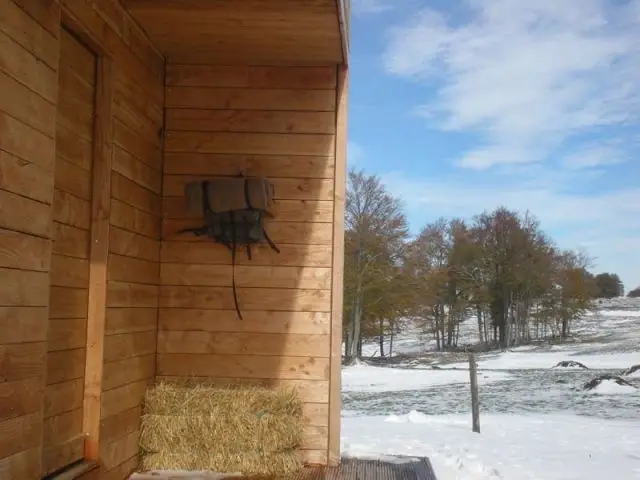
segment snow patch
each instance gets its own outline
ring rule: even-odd
[[[640,317],[640,311],[636,310],[601,310],[594,313],[597,315],[609,317]]]
[[[478,358],[478,364],[479,368],[489,370],[528,369],[548,369],[550,365],[554,365],[570,357],[574,361],[583,363],[588,365],[590,369],[619,369],[625,366],[640,363],[640,352],[631,352],[607,354],[588,355],[569,351],[553,351],[549,352],[505,352],[497,355],[493,354],[489,354]],[[465,363],[458,363],[450,366],[455,367],[464,367]]]
[[[615,379],[604,379],[596,386],[589,391],[596,394],[606,395],[629,394],[637,393],[638,389],[631,385],[620,384],[615,381]]]
[[[438,480],[593,480],[605,478],[616,478],[628,480],[640,480],[640,437],[637,432],[640,426],[638,421],[616,421],[570,415],[548,414],[541,416],[487,414],[481,416],[481,434],[471,432],[471,415],[426,416],[416,411],[404,415],[343,418],[342,453],[352,457],[379,458],[390,455],[429,456]]]
[[[444,369],[440,370],[428,369],[409,369],[371,366],[364,364],[342,367],[342,392],[352,391],[365,392],[385,392],[414,390],[441,385],[445,385],[470,382],[468,370],[454,370]],[[486,372],[478,371],[478,384],[485,384],[509,379],[510,375],[504,372]]]

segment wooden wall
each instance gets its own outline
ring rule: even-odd
[[[51,268],[51,249],[56,122],[58,44],[56,23],[47,22],[43,26],[15,4],[5,1],[0,8],[0,473],[0,479],[39,478],[43,429],[44,385],[46,375],[49,290],[49,272]]]
[[[155,365],[160,236],[164,61],[116,0],[7,0],[0,3],[0,286],[0,479],[36,479],[43,473],[43,440],[61,426],[44,420],[84,404],[84,431],[96,430],[100,437],[101,478],[121,480],[137,466],[137,441],[140,406],[146,386],[154,379]],[[97,94],[108,117],[98,120],[104,130],[96,135],[98,146],[93,149],[63,128],[57,128],[58,83],[72,80],[58,71],[61,18],[97,55],[112,59],[96,78],[103,83]],[[44,388],[57,384],[55,375],[73,362],[72,348],[57,349],[62,333],[48,321],[70,320],[68,312],[76,308],[88,311],[89,349],[100,357],[86,355],[94,378],[87,379],[101,391],[82,394],[83,388]],[[73,160],[94,157],[100,151],[100,167],[73,165]],[[90,278],[90,289],[72,293],[69,283]],[[106,321],[101,323],[99,296],[106,288]],[[56,167],[56,153],[70,161],[66,172]],[[88,168],[92,171],[93,195],[87,197]],[[108,262],[108,277],[100,281],[100,263]],[[68,110],[76,122],[84,113],[72,106]],[[74,217],[80,224],[59,221]]]
[[[308,463],[327,462],[329,419],[333,243],[337,67],[223,67],[168,64],[166,78],[166,128],[163,193],[163,238],[161,250],[160,303],[157,366],[158,378],[206,377],[225,382],[248,382],[299,387],[304,398],[307,421],[304,446]],[[267,225],[269,235],[282,251],[279,255],[266,246],[255,249],[252,262],[242,254],[237,257],[236,280],[244,320],[236,319],[231,290],[231,259],[227,248],[188,234],[176,234],[179,229],[200,223],[187,215],[182,191],[186,182],[221,175],[234,175],[243,170],[248,175],[264,175],[274,181],[277,201],[276,218]]]

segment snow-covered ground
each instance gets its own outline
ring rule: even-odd
[[[396,339],[394,349],[404,354],[415,354],[415,360],[391,367],[360,365],[343,368],[343,406],[342,447],[344,455],[375,456],[387,454],[428,456],[431,460],[439,480],[478,480],[493,479],[516,480],[588,480],[606,477],[624,480],[640,479],[640,375],[623,377],[633,386],[621,386],[606,380],[593,390],[584,392],[582,385],[601,374],[618,374],[625,369],[640,362],[640,304],[624,300],[602,303],[601,311],[583,318],[572,328],[577,341],[563,345],[519,347],[506,352],[478,355],[482,434],[471,433],[470,402],[467,364],[462,362],[453,363],[447,355],[424,355],[434,346],[413,331]],[[589,369],[553,368],[562,359],[582,362]],[[475,330],[471,320],[462,330],[471,340]]]

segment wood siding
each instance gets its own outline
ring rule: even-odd
[[[66,138],[69,144],[84,146],[79,155],[72,154],[62,141],[57,144],[54,166],[53,221],[53,250],[50,275],[50,298],[43,440],[43,472],[49,474],[84,458],[83,401],[88,317],[89,269],[93,164],[94,129],[97,57],[67,30],[60,31],[60,59],[58,69],[58,104],[55,136]]]
[[[331,462],[339,445],[338,412],[333,406],[338,401],[340,314],[336,275],[341,275],[341,208],[344,173],[344,130],[339,110],[344,107],[338,66],[213,66],[204,57],[190,65],[168,64],[118,0],[0,0],[0,339],[0,480],[33,480],[82,456],[101,463],[86,480],[124,480],[137,466],[141,407],[146,388],[156,380],[197,376],[222,382],[296,386],[304,397],[307,422],[304,449],[308,463]],[[256,247],[252,261],[239,254],[235,274],[244,321],[237,320],[231,294],[231,257],[225,247],[176,231],[200,223],[186,214],[183,188],[187,181],[241,173],[268,176],[276,186],[277,208],[266,228],[282,253]]]
[[[0,480],[39,478],[42,471],[42,452],[44,393],[47,364],[49,277],[52,266],[51,252],[53,229],[53,218],[58,52],[58,30],[54,25],[41,25],[31,13],[44,17],[49,13],[35,7],[28,13],[13,2],[4,1],[0,10]],[[52,5],[50,15],[56,18],[56,5]]]
[[[234,65],[240,62],[253,65],[333,65],[346,61],[342,46],[341,13],[338,0],[178,0],[161,2],[156,0],[122,0],[171,63],[186,63]]]
[[[157,373],[160,378],[207,377],[223,381],[297,386],[303,395],[308,423],[303,443],[308,463],[326,463],[328,450],[331,314],[337,69],[333,67],[224,67],[169,64],[167,68],[165,157],[163,183],[163,238],[161,250],[160,299]],[[227,248],[196,236],[176,233],[182,228],[197,225],[203,220],[188,216],[183,191],[187,181],[241,173],[266,176],[274,182],[277,202],[275,218],[267,223],[267,232],[282,251],[279,255],[265,246],[255,248],[252,260],[239,253],[235,273],[243,321],[236,318],[231,289],[232,265]]]
[[[33,479],[78,457],[86,446],[75,435],[93,429],[86,423],[95,421],[100,439],[100,478],[121,480],[137,467],[139,416],[144,390],[154,379],[159,275],[164,61],[116,0],[42,0],[36,1],[8,0],[0,8],[0,286],[0,425],[0,479]],[[101,71],[110,90],[102,90],[102,101],[109,99],[107,118],[98,120],[111,133],[106,137],[96,137],[93,106],[98,78],[88,50],[110,60],[112,67]],[[101,285],[106,294],[106,320],[99,326],[100,304],[90,305],[91,291],[100,294],[100,274],[94,272],[100,253],[94,245],[101,237],[100,248],[107,247],[108,276]],[[84,361],[95,363],[95,353],[103,355],[101,379],[85,377]],[[108,172],[91,172],[95,154],[107,155]],[[94,392],[85,392],[85,383],[99,387],[98,408],[90,407]],[[80,38],[80,42],[61,32],[61,20]],[[94,198],[96,183],[108,194],[106,201]],[[94,138],[100,139],[100,145],[91,145]]]

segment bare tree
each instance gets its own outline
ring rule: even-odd
[[[360,353],[358,347],[361,343],[363,326],[363,321],[366,317],[367,309],[375,308],[375,300],[366,301],[372,291],[379,290],[389,283],[396,269],[400,267],[408,231],[407,221],[400,201],[389,193],[376,176],[367,175],[360,171],[351,170],[348,175],[348,179],[345,214],[345,305],[346,315],[345,356],[350,360],[358,358]],[[377,302],[388,302],[390,298],[386,297],[378,298]]]

